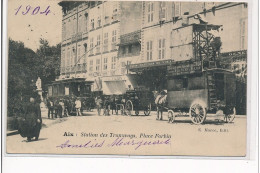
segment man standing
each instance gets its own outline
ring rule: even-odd
[[[51,117],[53,120],[53,115],[54,105],[52,100],[50,99],[48,99],[47,103],[48,113],[48,117],[50,120],[50,115],[51,113]]]
[[[102,101],[101,97],[99,95],[95,100],[96,105],[98,113],[98,115],[101,115]]]
[[[76,116],[82,116],[81,113],[81,102],[79,98],[77,98],[75,102],[76,114]]]

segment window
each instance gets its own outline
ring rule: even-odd
[[[153,15],[154,7],[154,3],[152,2],[148,2],[148,23],[153,22]]]
[[[100,59],[97,59],[96,62],[96,70],[97,72],[100,71]]]
[[[93,72],[93,60],[90,60],[89,67],[89,71],[92,72]]]
[[[159,39],[159,46],[158,44],[159,48],[159,51],[158,49],[159,55],[159,57],[158,55],[159,59],[164,59],[165,57],[165,39]]]
[[[70,66],[70,50],[67,51],[67,56],[66,63],[67,67]]]
[[[181,16],[181,3],[179,2],[174,2],[173,5],[173,17],[176,17]]]
[[[109,18],[110,20],[109,16],[105,16],[105,25],[108,24],[109,24]]]
[[[97,23],[97,27],[101,27],[101,17],[99,15]]]
[[[121,74],[125,74],[126,70],[126,63],[125,62],[121,62]]]
[[[72,28],[71,25],[71,20],[69,18],[67,25],[67,37],[65,38],[70,38],[72,34],[71,29]]]
[[[147,53],[147,58],[148,62],[150,60],[152,60],[152,50],[153,42],[152,41],[148,41],[146,45],[147,49],[146,47]]]
[[[115,69],[116,65],[116,56],[112,57],[111,69]]]
[[[74,66],[75,62],[74,64],[75,60],[74,53],[75,51],[73,47],[72,50],[70,52],[70,63],[71,71],[73,71],[74,67]]]
[[[94,19],[91,19],[91,29],[92,29],[96,28],[94,26]]]
[[[93,48],[94,50],[93,46],[94,47],[93,41],[94,43],[94,38],[91,38],[90,41],[90,53],[92,56],[93,53]]]
[[[87,43],[84,43],[84,53],[87,53]]]
[[[104,52],[108,51],[108,33],[105,33],[104,36],[104,47],[103,45]]]
[[[85,18],[84,16],[84,21],[83,24],[84,22],[84,27],[83,32],[87,32],[88,30],[88,13],[86,13],[84,14]]]
[[[80,14],[78,18],[79,23],[78,24],[78,32],[82,32],[83,30],[84,21],[82,20],[83,18],[81,14]]]
[[[79,63],[80,65],[81,59],[81,49],[79,44],[77,55],[78,55],[77,60],[78,62],[75,63]]]
[[[61,68],[65,67],[65,63],[66,57],[65,50],[62,50],[61,61]]]
[[[113,32],[112,30],[112,48],[110,49],[115,50],[116,48],[116,35],[117,33],[115,29]]]
[[[159,16],[159,17],[161,21],[166,19],[166,2],[160,2]]]
[[[63,40],[66,40],[66,31],[67,33],[66,26],[66,22],[64,22],[63,25]]]
[[[72,63],[72,66],[75,66],[77,62],[77,59],[76,50],[73,46],[72,51],[73,55],[71,56],[73,57],[72,60],[74,57],[74,63]]]
[[[73,33],[71,34],[75,35],[77,31],[77,21],[75,16],[73,20],[73,26],[72,24],[73,32],[72,30]]]
[[[96,53],[100,53],[100,38],[101,38],[99,34],[97,37],[97,42]]]
[[[106,58],[104,58],[104,62],[103,67],[104,70],[107,70],[107,65],[108,59]]]
[[[118,20],[117,17],[117,4],[116,1],[113,7],[113,12],[112,17],[113,21],[117,21]]]

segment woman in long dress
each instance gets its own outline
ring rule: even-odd
[[[25,107],[24,115],[19,121],[19,128],[18,130],[21,136],[23,137],[27,137],[27,141],[31,141],[32,138],[35,137],[35,140],[38,140],[41,128],[42,122],[40,106],[39,104],[35,102],[35,99],[31,97],[30,99],[30,103],[28,103]]]

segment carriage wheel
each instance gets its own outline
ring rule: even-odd
[[[151,104],[152,103],[148,104],[144,111],[144,114],[147,116],[149,116],[151,111]]]
[[[125,110],[127,115],[131,116],[131,113],[133,109],[133,105],[131,101],[129,99],[126,103]]]
[[[206,110],[202,105],[198,104],[193,104],[190,108],[189,115],[191,119],[194,124],[200,124],[204,122],[206,118]]]
[[[224,121],[228,123],[231,123],[234,119],[236,114],[236,110],[234,106],[233,109],[232,108],[228,114],[224,114]]]
[[[173,123],[175,119],[175,115],[173,110],[169,110],[168,113],[168,123]]]

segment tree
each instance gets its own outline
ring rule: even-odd
[[[50,46],[48,41],[44,39],[40,39],[40,45],[39,49],[37,49],[36,53],[38,61],[37,68],[38,68],[37,71],[38,76],[42,79],[43,90],[46,90],[46,84],[48,84],[55,80],[56,76],[58,76],[60,72],[60,66],[61,48],[61,44],[57,44],[56,46]]]
[[[34,83],[31,81],[35,81],[37,77],[34,72],[36,67],[34,65],[35,60],[36,62],[35,52],[32,50],[23,46],[25,45],[21,42],[14,41],[11,39],[9,39],[8,73],[8,116],[13,116],[13,115],[21,113],[22,111],[23,104],[29,100],[30,95],[32,95],[35,88]]]
[[[39,76],[42,80],[43,89],[45,89],[46,84],[50,83],[55,80],[55,77],[59,75],[60,67],[60,59],[61,47],[60,43],[55,46],[50,46],[48,41],[40,38],[40,46],[36,53],[32,50],[25,47],[23,42],[19,42],[9,39],[8,65],[8,116],[12,116],[21,113],[23,109],[23,105],[28,101],[30,96],[37,94],[36,89],[35,82]]]

